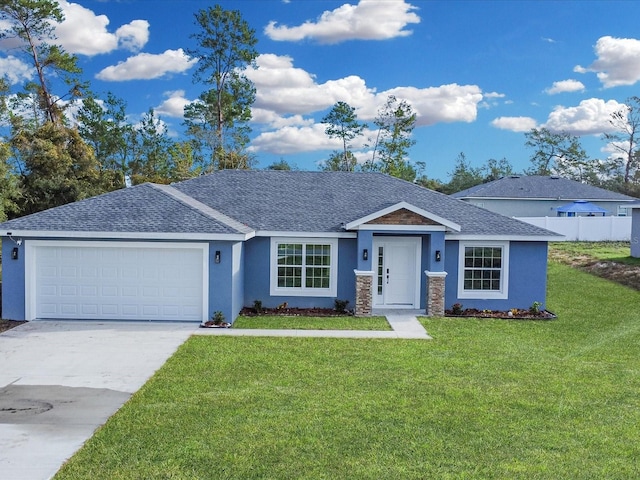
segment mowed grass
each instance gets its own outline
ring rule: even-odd
[[[378,340],[221,337],[191,337],[166,364],[63,468],[55,479],[451,479],[624,479],[640,477],[640,293],[559,264],[550,264],[548,308],[559,315],[554,321],[525,321],[450,319],[422,319],[433,340]]]
[[[290,329],[315,330],[392,330],[385,317],[376,316],[370,317],[364,317],[342,316],[330,317],[278,316],[268,316],[240,316],[234,321],[233,328],[242,329]]]

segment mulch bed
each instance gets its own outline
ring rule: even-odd
[[[497,311],[481,310],[468,308],[464,310],[459,314],[454,314],[452,310],[445,310],[445,316],[450,317],[489,318],[509,319],[532,320],[547,320],[557,318],[555,314],[545,310],[535,314],[525,309],[515,309],[508,311]],[[352,312],[337,312],[335,309],[325,308],[263,308],[259,314],[253,307],[245,307],[241,310],[240,315],[249,317],[258,316],[302,316],[325,317],[352,315]]]
[[[467,308],[460,313],[456,314],[451,310],[445,310],[445,316],[450,317],[488,318],[523,320],[550,320],[558,317],[550,311],[542,310],[536,314],[526,309],[514,309],[506,311],[482,310]]]
[[[339,312],[334,309],[328,308],[295,308],[291,307],[277,308],[264,308],[258,313],[255,308],[249,307],[245,307],[241,310],[240,315],[245,316],[304,316],[321,317],[344,316],[352,315],[350,311]]]
[[[0,321],[0,333],[9,330],[22,324],[27,322],[23,321],[1,320]]]

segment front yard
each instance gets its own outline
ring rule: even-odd
[[[558,320],[543,322],[439,318],[422,320],[433,341],[226,337],[191,337],[167,363],[85,446],[59,473],[55,479],[207,478],[236,479],[523,478],[638,478],[640,471],[640,293],[560,264],[550,264],[548,308],[558,314]]]

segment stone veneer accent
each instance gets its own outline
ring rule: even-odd
[[[372,284],[374,272],[370,271],[364,271],[354,270],[356,278],[355,311],[355,316],[370,316],[372,312]]]
[[[426,301],[426,312],[427,316],[444,316],[445,304],[444,306],[445,298],[445,280],[447,273],[445,272],[435,272],[425,271],[427,278]]]
[[[388,225],[440,225],[432,220],[403,208],[379,217],[367,222],[367,224]]]

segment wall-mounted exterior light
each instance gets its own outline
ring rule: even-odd
[[[215,263],[218,264],[220,263],[221,259],[221,253],[218,249],[215,253],[214,260]]]
[[[436,250],[435,253],[435,260],[436,262],[440,262],[441,260],[441,252],[440,250]]]
[[[18,260],[19,256],[19,251],[18,247],[14,247],[12,250],[11,254],[11,258],[14,260]]]
[[[368,249],[363,249],[362,258],[365,261],[369,260],[368,259]]]

